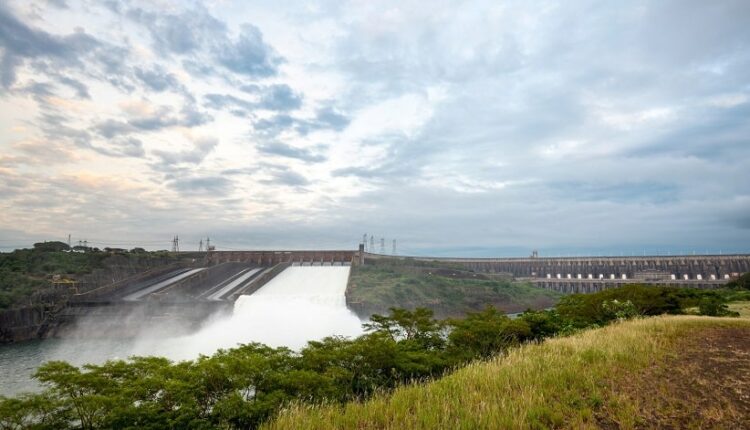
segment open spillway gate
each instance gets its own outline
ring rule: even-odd
[[[221,312],[230,313],[237,298],[242,295],[252,294],[290,266],[349,266],[357,254],[353,251],[250,251],[246,252],[212,252],[202,259],[157,268],[71,297],[65,307],[55,316],[57,325],[68,326],[84,318],[96,321],[94,325],[112,326],[123,320],[139,320],[144,324],[170,320],[188,326],[198,325],[214,314]],[[64,330],[57,333],[64,335]]]
[[[164,303],[199,302],[232,302],[237,296],[254,292],[288,266],[339,266],[351,264],[357,256],[356,251],[258,251],[224,252],[210,252],[202,261],[196,261],[189,265],[175,265],[158,268],[109,285],[105,285],[90,291],[72,296],[71,305],[94,306],[98,304],[122,302],[160,302]]]

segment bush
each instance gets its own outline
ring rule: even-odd
[[[626,312],[622,316],[633,315],[640,315],[649,316],[665,314],[682,314],[686,308],[698,306],[701,299],[708,296],[719,297],[717,292],[689,288],[661,287],[635,284],[618,288],[610,289],[591,294],[574,294],[563,297],[556,307],[562,317],[569,320],[577,327],[585,327],[593,325],[602,325],[619,318],[617,312]],[[635,309],[619,309],[621,306],[631,306]],[[618,307],[614,312],[612,306]],[[626,305],[622,303],[631,303]]]
[[[750,272],[746,273],[738,278],[733,280],[726,284],[726,287],[732,289],[750,290]]]
[[[528,339],[532,338],[532,332],[528,323],[523,319],[511,319],[494,308],[488,306],[483,312],[469,313],[465,318],[449,320],[451,330],[448,339],[450,344],[449,354],[453,360],[464,361],[479,358],[487,358],[510,347]]]
[[[565,331],[569,328],[570,324],[567,320],[563,319],[555,309],[549,310],[536,311],[528,310],[519,316],[519,319],[525,322],[530,327],[530,338],[534,340],[540,340],[557,335],[559,333]]]
[[[607,318],[610,319],[624,320],[634,318],[640,314],[634,304],[629,300],[623,302],[616,299],[609,301],[605,301],[602,303],[602,307]]]
[[[698,306],[700,315],[711,316],[725,316],[738,317],[740,313],[734,312],[729,310],[727,305],[721,301],[718,297],[714,296],[709,296],[701,299]]]

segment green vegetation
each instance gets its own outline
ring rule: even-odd
[[[726,288],[730,289],[739,290],[750,290],[750,273],[746,273],[738,278],[731,281],[727,283]]]
[[[745,336],[750,333],[750,321],[682,316],[635,320],[519,348],[486,362],[475,362],[437,381],[400,387],[391,393],[378,395],[365,402],[351,402],[344,405],[294,405],[264,427],[268,429],[529,429],[560,428],[644,428],[653,426],[652,418],[642,416],[642,407],[655,399],[649,398],[642,402],[618,388],[617,382],[636,377],[655,363],[663,363],[683,341],[706,329],[740,328]],[[698,397],[688,410],[691,419],[701,418],[696,409],[716,399]],[[686,393],[677,391],[659,392],[673,401]],[[700,420],[689,428],[706,428]],[[718,425],[712,428],[738,428]],[[663,414],[675,414],[670,409]]]
[[[562,294],[556,292],[534,287],[528,283],[512,281],[508,276],[477,273],[469,271],[459,266],[441,262],[424,262],[405,259],[381,259],[368,261],[366,265],[352,267],[347,295],[347,303],[360,315],[366,317],[374,313],[386,313],[391,306],[412,309],[422,307],[431,309],[440,318],[461,316],[467,312],[480,310],[489,304],[506,312],[520,312],[527,309],[542,309],[552,307]]]
[[[581,328],[605,324],[615,319],[637,315],[649,316],[665,314],[673,314],[696,313],[691,309],[698,308],[699,315],[716,316],[738,316],[728,311],[726,303],[728,301],[725,295],[731,296],[732,292],[688,288],[668,287],[653,287],[646,285],[634,284],[618,288],[605,290],[594,294],[576,294],[563,297],[556,307],[561,316],[569,321],[576,327]]]
[[[740,317],[745,318],[750,318],[750,301],[742,301],[736,302],[728,303],[728,310],[732,312],[736,312]]]
[[[77,246],[71,249],[64,242],[44,242],[34,244],[33,249],[21,249],[8,253],[0,253],[0,309],[34,304],[39,296],[53,291],[51,284],[52,276],[57,275],[67,279],[80,279],[83,275],[90,274],[95,270],[105,268],[111,262],[120,259],[134,260],[145,259],[166,259],[171,258],[167,252],[145,253],[139,248],[130,251],[106,248],[102,251],[97,248]]]
[[[360,422],[373,427],[401,424],[402,414],[414,415],[403,422],[413,426],[453,428],[442,419],[468,429],[489,419],[497,419],[495,428],[524,421],[549,426],[570,418],[584,422],[603,400],[596,387],[597,378],[612,371],[612,366],[641,366],[641,361],[657,352],[658,339],[644,345],[632,343],[644,337],[634,332],[621,342],[606,340],[609,349],[598,350],[601,341],[587,333],[546,346],[515,348],[522,345],[641,315],[685,312],[684,306],[692,306],[713,294],[695,289],[688,293],[645,286],[635,286],[588,295],[567,295],[557,310],[527,311],[514,320],[491,307],[460,319],[436,320],[429,309],[392,309],[389,316],[374,315],[365,326],[369,333],[352,340],[334,337],[312,342],[299,352],[256,344],[245,345],[196,360],[174,363],[162,358],[138,357],[77,368],[63,362],[50,362],[40,367],[35,375],[46,391],[0,400],[0,428],[25,428],[36,422],[39,428],[257,428],[289,405],[342,404],[378,396],[372,403],[347,405],[343,413],[338,405],[309,410],[304,407],[282,417],[274,426],[285,428],[341,426]],[[471,362],[509,353],[511,357],[536,356],[518,362],[519,372],[499,358],[493,361],[500,371],[492,376],[477,363],[433,385],[446,400],[439,400],[416,392],[421,388],[397,388],[409,383],[432,380]],[[505,393],[516,384],[529,382],[523,377],[542,385],[539,394],[525,393],[520,399],[504,399]],[[479,394],[508,407],[507,416],[499,415],[502,408],[486,416],[473,408],[496,408],[480,401]],[[455,413],[419,415],[409,403],[437,411],[455,407]],[[379,393],[396,389],[396,399],[404,399],[393,416],[389,398]],[[591,363],[601,365],[590,374],[581,371]],[[455,405],[463,401],[470,402],[463,410]],[[462,375],[475,374],[466,381]]]

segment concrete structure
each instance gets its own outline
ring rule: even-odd
[[[368,260],[397,258],[425,262],[454,263],[478,273],[503,273],[518,279],[527,280],[541,287],[566,292],[593,292],[606,288],[635,283],[715,288],[744,273],[750,272],[750,255],[653,256],[629,257],[517,258],[443,258],[394,256],[366,253],[361,244],[358,250],[246,251],[212,251],[207,253],[203,261],[196,261],[191,267],[174,265],[158,268],[119,282],[101,287],[72,297],[70,303],[75,306],[89,306],[95,303],[110,303],[132,300],[169,303],[199,302],[207,300],[233,302],[238,295],[254,292],[289,265],[333,265],[366,264]]]
[[[648,283],[660,285],[689,286],[701,288],[715,288],[744,273],[750,272],[750,254],[725,255],[600,257],[510,258],[442,258],[420,257],[396,257],[367,253],[364,259],[395,258],[410,259],[426,262],[432,261],[459,264],[471,270],[482,273],[510,273],[517,279],[527,280],[541,287],[566,292],[593,292],[606,288],[635,283]]]
[[[210,252],[207,256],[208,265],[230,262],[252,263],[261,266],[272,266],[279,263],[321,264],[342,263],[351,263],[358,260],[361,252],[350,250],[303,250],[299,251],[216,251]]]
[[[429,262],[453,263],[475,272],[501,274],[528,281],[539,287],[565,292],[587,293],[634,283],[647,283],[666,286],[687,286],[701,288],[715,288],[744,273],[750,272],[750,255],[730,255],[541,258],[534,254],[527,258],[447,258],[409,257],[366,253],[362,244],[358,250],[251,251],[210,251],[205,254],[191,255],[182,262],[162,265],[72,296],[50,301],[57,304],[38,312],[10,313],[0,320],[0,342],[63,334],[65,328],[84,316],[102,326],[109,324],[119,331],[118,323],[125,317],[152,325],[178,315],[187,324],[199,324],[215,312],[229,312],[239,294],[252,294],[290,265],[334,265],[367,264],[368,260],[397,258]],[[2,327],[15,327],[14,331],[2,331]],[[55,294],[65,293],[56,289]]]

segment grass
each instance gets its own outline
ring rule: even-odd
[[[370,429],[420,429],[577,428],[600,428],[602,411],[606,411],[606,422],[621,428],[632,428],[644,424],[639,417],[639,400],[611,389],[613,381],[622,381],[668,359],[681,340],[703,330],[721,328],[735,328],[750,329],[750,320],[685,316],[664,316],[630,321],[580,333],[571,337],[552,339],[540,344],[526,345],[487,362],[473,363],[445,377],[430,383],[405,386],[362,403],[349,403],[345,405],[293,406],[263,428],[270,429],[320,429],[343,428]]]
[[[741,318],[750,318],[750,301],[741,301],[739,302],[728,303],[729,310],[739,313]]]
[[[463,315],[466,311],[475,311],[483,309],[489,304],[507,312],[519,312],[529,308],[540,309],[555,305],[561,293],[534,287],[530,283],[512,281],[506,277],[488,274],[475,273],[443,263],[411,264],[407,261],[395,260],[379,260],[374,263],[352,268],[347,297],[349,306],[362,316],[368,316],[373,313],[386,314],[389,308],[396,307],[411,309],[418,307],[426,307],[432,309],[439,318]]]

